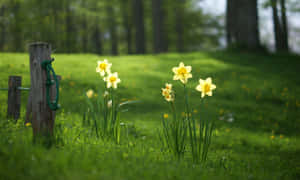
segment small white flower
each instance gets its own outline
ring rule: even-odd
[[[103,95],[103,97],[108,97],[109,93],[108,91],[105,91]]]
[[[109,100],[107,104],[107,107],[110,108],[112,107],[112,100]]]

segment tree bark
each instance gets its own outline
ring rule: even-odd
[[[100,56],[103,52],[102,39],[102,33],[100,28],[96,23],[95,28],[95,29],[92,36],[93,39],[92,40],[93,43],[95,48],[95,53],[99,54]]]
[[[166,52],[167,50],[166,35],[164,27],[164,19],[163,4],[163,0],[152,0],[152,9],[153,33],[153,41],[154,39],[153,47],[154,53],[157,53]]]
[[[184,20],[185,0],[177,0],[177,2],[175,6],[175,27],[177,36],[177,40],[176,44],[177,52],[183,52],[185,51],[184,46]]]
[[[286,8],[286,1],[284,0],[280,0],[281,12],[282,29],[282,36],[283,42],[281,43],[283,43],[282,47],[283,49],[281,50],[286,51],[288,52],[289,51],[288,38],[288,27],[286,11],[287,11]]]
[[[277,0],[271,0],[272,8],[273,22],[273,26],[275,39],[275,43],[276,49],[277,51],[281,50],[282,41],[281,36],[282,33],[280,32],[281,30],[278,12],[277,4]]]
[[[82,33],[81,31],[82,41],[82,50],[85,54],[88,50],[88,38],[87,33],[88,35],[87,30],[87,20],[85,14],[82,18],[82,31],[81,29]]]
[[[82,50],[85,54],[88,50],[88,30],[87,32],[88,24],[86,14],[83,13],[81,21],[81,30],[80,34],[81,33],[82,46]],[[82,6],[84,8],[86,8],[86,1],[82,1],[81,7]]]
[[[273,26],[274,30],[275,42],[276,51],[287,52],[288,52],[289,49],[288,44],[288,33],[287,22],[286,11],[285,2],[284,0],[280,0],[281,12],[281,16],[279,16],[278,5],[278,1],[276,0],[271,0],[272,13],[273,17]]]
[[[227,32],[227,39],[228,45],[236,45],[244,49],[252,50],[256,50],[260,48],[259,32],[258,23],[258,17],[257,0],[227,0],[226,26]]]
[[[108,17],[109,27],[111,43],[111,54],[113,55],[117,55],[118,53],[118,40],[116,28],[117,28],[115,17],[115,11],[113,7],[109,4],[107,8],[107,12],[109,19]]]
[[[136,29],[135,35],[136,53],[139,54],[145,54],[146,50],[145,39],[145,35],[144,18],[144,13],[143,0],[133,0],[133,5],[135,21],[135,31]]]
[[[132,27],[130,19],[131,19],[129,7],[129,0],[122,0],[121,9],[122,9],[123,23],[124,28],[125,32],[125,37],[127,44],[127,52],[128,54],[132,54],[133,53],[132,48]]]
[[[23,44],[22,39],[23,41],[22,34],[23,34],[22,31],[21,21],[20,6],[20,2],[17,0],[15,0],[13,4],[13,9],[12,11],[14,15],[13,35],[13,42],[14,50],[17,52],[21,52],[23,49]]]
[[[76,51],[75,44],[76,46],[75,35],[75,27],[73,21],[73,16],[70,5],[70,2],[66,1],[67,2],[66,4],[65,11],[66,15],[65,20],[66,30],[65,37],[66,35],[65,49],[67,53],[71,53],[75,51]]]
[[[0,19],[2,19],[2,23],[0,20],[0,51],[3,51],[4,49],[6,32],[5,17],[5,12],[6,8],[5,5],[2,5],[2,7],[0,7]]]

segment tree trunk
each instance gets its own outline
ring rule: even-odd
[[[132,11],[129,10],[129,4],[128,0],[122,0],[122,5],[121,3],[122,7],[121,8],[123,12],[122,11],[123,20],[123,24],[125,31],[125,37],[127,44],[127,50],[128,54],[132,54],[133,53],[132,48],[132,28],[130,18],[131,16],[128,14]]]
[[[5,40],[6,31],[5,18],[5,12],[6,8],[5,5],[2,5],[2,7],[0,7],[0,19],[2,19],[2,21],[0,21],[0,51],[3,51],[4,50]]]
[[[76,48],[75,49],[76,42],[74,38],[75,36],[74,37],[75,32],[75,28],[73,22],[73,15],[71,10],[70,3],[67,1],[65,9],[66,13],[65,23],[66,25],[66,30],[65,37],[66,35],[65,49],[67,53],[69,53],[74,52]]]
[[[144,18],[144,13],[143,0],[133,0],[133,6],[134,12],[136,33],[135,32],[136,38],[135,36],[136,46],[136,53],[139,54],[144,54],[146,50],[145,39],[145,35]]]
[[[185,0],[177,0],[177,2],[175,6],[175,27],[177,36],[177,40],[176,44],[177,52],[183,52],[185,51],[184,46],[184,12]]]
[[[281,12],[282,29],[282,36],[283,42],[281,43],[283,43],[282,47],[283,49],[281,50],[286,51],[288,52],[289,51],[288,38],[288,26],[287,21],[286,8],[286,4],[285,6],[286,1],[284,0],[280,0]]]
[[[272,11],[273,17],[273,26],[274,30],[275,42],[276,51],[283,51],[287,52],[288,50],[288,39],[287,20],[286,13],[285,2],[284,0],[280,0],[281,12],[281,17],[279,16],[278,9],[278,1],[276,0],[271,0]]]
[[[85,54],[88,50],[88,37],[87,33],[88,35],[87,30],[87,20],[85,14],[82,18],[82,28],[81,32],[82,40],[82,50]]]
[[[227,0],[226,13],[226,35],[227,45],[229,45],[233,44],[234,40],[233,37],[234,39],[234,33],[235,35],[234,31],[233,24],[235,18],[234,13],[235,15],[235,0]]]
[[[227,8],[226,19],[227,39],[228,45],[236,45],[242,48],[250,50],[255,50],[260,48],[259,32],[258,25],[258,17],[257,0],[227,0]]]
[[[88,50],[88,30],[87,32],[88,24],[86,14],[83,13],[81,21],[83,22],[81,22],[81,26],[82,28],[80,33],[81,33],[82,46],[82,50],[85,54]],[[82,4],[81,4],[83,8],[86,8],[86,1],[82,1]]]
[[[100,56],[103,52],[102,39],[102,34],[100,29],[98,25],[96,23],[95,27],[96,26],[92,36],[92,40],[95,48],[95,53],[99,54]]]
[[[109,4],[107,8],[107,12],[109,19],[108,17],[109,27],[111,42],[111,54],[113,55],[117,55],[118,53],[118,39],[116,29],[117,27],[115,17],[116,19],[115,15],[115,11],[111,5]]]
[[[20,6],[20,2],[17,0],[15,0],[13,5],[13,9],[12,11],[14,15],[14,20],[13,31],[13,42],[14,50],[17,52],[21,52],[23,49],[23,44],[22,39],[23,41],[22,34],[23,34],[22,31],[21,21]]]
[[[153,25],[153,38],[154,42],[153,45],[154,53],[159,53],[167,51],[166,46],[167,48],[166,41],[166,36],[164,28],[164,19],[163,4],[163,0],[152,0],[152,13],[153,19],[152,17]]]
[[[271,2],[272,6],[273,22],[274,33],[275,39],[275,43],[276,49],[277,51],[281,49],[282,40],[281,39],[281,34],[280,36],[281,32],[280,33],[281,29],[280,24],[278,13],[277,4],[277,0],[272,0]]]

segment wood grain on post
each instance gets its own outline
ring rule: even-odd
[[[20,117],[21,99],[21,90],[18,88],[21,87],[22,81],[22,77],[18,76],[11,76],[9,77],[8,88],[8,99],[7,118],[12,118],[16,120]]]
[[[30,61],[31,85],[31,97],[32,119],[32,123],[34,138],[35,143],[41,136],[42,140],[47,142],[45,143],[51,142],[53,135],[53,130],[55,117],[55,113],[50,109],[47,103],[46,96],[46,81],[47,77],[46,74],[46,70],[42,69],[41,63],[46,60],[51,60],[51,46],[46,43],[34,43],[29,45]]]
[[[32,123],[32,96],[31,89],[28,96],[26,111],[25,124],[29,122]],[[56,85],[54,84],[51,89],[50,95],[52,100],[53,99],[54,99],[56,95]],[[61,80],[61,76],[59,75],[57,75],[58,82],[59,81]],[[56,111],[53,111],[54,114],[52,115],[55,116]],[[54,81],[53,77],[52,78]]]
[[[30,122],[31,124],[32,122],[32,91],[30,90],[28,95],[26,109],[25,124]]]

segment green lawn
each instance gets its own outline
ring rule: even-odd
[[[60,103],[63,108],[57,112],[56,124],[60,132],[56,134],[64,141],[51,149],[46,149],[32,144],[32,133],[30,127],[24,127],[22,119],[18,125],[5,121],[7,95],[7,91],[0,91],[0,117],[1,121],[0,134],[0,179],[144,179],[221,179],[300,179],[300,56],[280,55],[235,54],[226,52],[205,52],[199,53],[150,55],[110,57],[101,57],[91,54],[54,54],[55,60],[54,66],[56,73],[62,76]],[[172,80],[172,67],[177,66],[181,61],[192,66],[193,78],[188,84],[192,104],[197,110],[196,114],[203,119],[215,120],[216,124],[207,163],[200,165],[192,164],[188,152],[183,160],[178,162],[169,153],[162,150],[157,134],[158,129],[161,125],[161,117],[163,113],[170,113],[167,104],[161,95],[161,89],[166,82],[173,83],[177,95],[176,99],[177,109],[183,109],[183,90],[180,83]],[[118,71],[121,82],[117,91],[120,100],[140,100],[138,104],[130,106],[129,111],[122,113],[121,117],[123,122],[128,126],[129,137],[123,140],[121,145],[99,139],[90,133],[90,129],[82,126],[82,115],[86,109],[85,92],[89,89],[93,89],[98,92],[103,88],[103,81],[95,71],[97,60],[102,60],[106,58],[113,63],[112,71]],[[0,87],[7,87],[8,75],[22,75],[24,88],[30,86],[29,65],[29,58],[27,54],[18,54],[0,53]],[[199,78],[212,77],[217,87],[212,97],[205,98],[205,103],[201,102],[200,93],[195,90]],[[22,118],[24,117],[26,101],[28,92],[22,92]],[[234,122],[227,122],[231,115]]]

